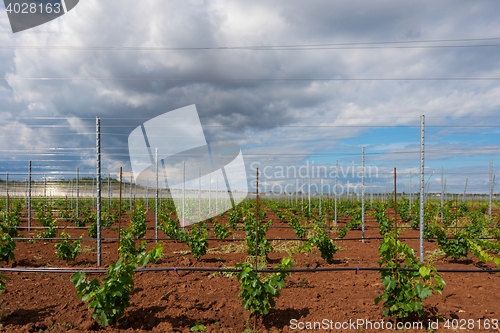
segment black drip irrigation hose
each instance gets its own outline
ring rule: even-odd
[[[90,226],[81,227],[73,226],[56,226],[60,229],[75,229],[88,230]],[[468,226],[445,226],[446,229],[466,229]],[[270,229],[293,229],[292,227],[288,226],[271,226]],[[29,229],[40,230],[48,229],[50,227],[36,226],[30,226]],[[319,227],[327,230],[332,230],[340,227],[338,224],[336,227],[330,226],[331,227],[325,226]],[[398,229],[410,229],[419,230],[410,226],[398,226]],[[379,229],[378,226],[369,225],[365,225],[365,229]],[[114,225],[109,227],[102,226],[101,229],[117,229],[117,226]],[[28,229],[29,226],[18,226],[14,229],[23,230]],[[484,226],[483,229],[498,229],[497,227],[493,226]],[[146,230],[153,230],[156,228],[152,226],[148,226]],[[207,226],[207,229],[214,229],[214,226]],[[309,230],[315,227],[305,227],[305,229]],[[238,231],[244,231],[242,230],[235,230]],[[345,223],[346,226],[349,223]]]
[[[59,229],[63,229],[61,230],[68,229],[77,229],[88,230],[90,226],[90,225],[85,227],[69,226],[55,226]],[[37,226],[30,226],[29,228],[31,229],[38,230],[42,230],[50,228],[51,227]],[[28,229],[28,227],[29,226],[18,226],[14,229],[23,230]],[[117,227],[116,226],[112,227],[109,227],[101,226],[102,229],[117,229]]]
[[[354,271],[356,274],[361,271],[390,271],[395,269],[383,267],[331,267],[319,267],[317,268],[301,268],[285,270],[264,269],[254,271],[258,273],[278,273],[282,272],[287,273],[309,273],[324,272],[347,271]],[[108,269],[87,269],[65,268],[55,268],[50,267],[42,268],[0,268],[0,272],[36,273],[70,273],[83,272],[89,274],[99,274],[106,273]],[[150,267],[148,268],[141,268],[135,269],[135,272],[159,272],[172,271],[178,273],[179,271],[198,272],[238,273],[243,270],[231,268],[222,269],[215,267]],[[500,273],[500,269],[438,269],[438,273]],[[396,270],[415,272],[419,269],[409,268],[400,268]]]
[[[13,240],[16,241],[49,241],[70,240],[93,241],[97,241],[97,238],[56,238],[18,237],[14,237]],[[135,239],[138,241],[155,241],[182,242],[177,239],[165,238],[160,237],[158,238],[145,238]],[[207,238],[207,241],[233,242],[241,242],[245,240],[245,238],[228,238],[224,239],[212,238]],[[308,241],[308,239],[304,238],[265,238],[269,241]],[[362,241],[364,238],[330,238],[334,241]],[[398,237],[398,240],[419,240],[419,237]],[[383,240],[385,237],[365,237],[364,240]],[[113,238],[101,238],[102,241],[118,241],[120,238],[115,237]],[[477,239],[484,240],[498,240],[494,237],[486,237]],[[447,237],[447,239],[453,240],[455,238]],[[436,241],[436,238],[431,239]]]

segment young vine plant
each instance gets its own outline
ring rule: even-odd
[[[306,237],[307,231],[306,227],[302,226],[300,222],[300,218],[296,217],[293,213],[289,215],[290,221],[289,223],[292,228],[294,232],[297,237],[302,239]]]
[[[387,233],[379,249],[379,253],[381,257],[379,265],[384,270],[381,270],[381,277],[384,288],[384,292],[374,300],[376,305],[383,300],[384,315],[401,319],[406,319],[413,315],[422,316],[424,308],[423,301],[435,292],[441,295],[445,284],[440,275],[431,263],[420,263],[415,257],[414,251],[406,244],[402,243],[396,239],[394,233]]]
[[[36,206],[36,215],[39,222],[41,226],[48,227],[55,224],[57,220],[53,218],[52,211],[52,207],[48,206],[44,206],[43,204],[40,204]]]
[[[214,234],[217,239],[226,239],[231,233],[231,231],[229,231],[228,227],[219,223],[217,220],[214,220],[213,224],[214,228]]]
[[[262,276],[254,270],[251,264],[247,263],[235,264],[236,267],[242,270],[237,276],[238,281],[241,283],[239,297],[242,298],[242,304],[244,308],[252,313],[255,313],[263,315],[268,314],[270,309],[276,305],[275,298],[280,297],[280,290],[286,286],[285,278],[291,273],[283,272],[274,273]],[[291,258],[284,258],[280,264],[274,269],[279,270],[288,270],[292,268],[293,262]]]
[[[4,234],[0,234],[0,261],[6,261],[7,263],[15,260],[14,252],[16,245],[14,241],[10,235],[6,233],[2,233]],[[6,285],[4,281],[10,279],[6,276],[0,273],[0,293],[1,295],[6,288]]]
[[[315,245],[320,252],[321,253],[321,257],[329,263],[333,262],[333,255],[340,249],[334,244],[333,240],[328,237],[325,229],[315,225],[313,230],[314,232],[314,236],[308,240],[310,243]]]
[[[265,237],[267,232],[273,222],[270,220],[266,223],[259,223],[258,226],[254,216],[250,214],[250,218],[246,219],[244,224],[245,234],[245,243],[247,247],[247,254],[251,256],[262,256],[267,258],[267,254],[273,250],[273,247]]]
[[[8,213],[0,212],[0,231],[8,234],[12,237],[18,237],[19,235],[17,227],[20,225],[20,219],[19,215],[15,212]]]
[[[146,211],[142,203],[139,203],[135,208],[131,215],[131,231],[133,235],[137,238],[143,238],[146,233],[147,228],[146,221]]]
[[[54,219],[47,228],[46,230],[42,231],[36,231],[36,235],[35,238],[43,239],[46,238],[55,238],[57,235],[58,228],[56,222],[58,221]]]
[[[78,272],[72,275],[71,279],[77,291],[77,296],[81,298],[84,302],[88,302],[87,308],[92,308],[93,312],[92,317],[102,326],[106,326],[114,324],[120,318],[124,315],[126,308],[130,306],[130,295],[134,288],[134,281],[135,269],[140,265],[144,266],[149,262],[154,262],[160,258],[164,249],[159,242],[150,252],[146,252],[145,242],[141,243],[140,247],[136,250],[131,230],[127,230],[122,234],[119,251],[120,258],[108,268],[107,274],[101,283],[96,279],[88,280],[84,272]]]
[[[68,241],[70,237],[71,239],[71,235],[65,232],[61,232],[61,238],[65,238],[61,242],[54,245],[57,250],[56,254],[59,259],[67,261],[75,261],[80,251],[81,240],[75,240],[72,242]]]
[[[206,254],[208,246],[208,240],[207,242],[208,233],[206,229],[206,225],[200,223],[192,226],[191,230],[191,234],[187,238],[187,244],[191,249],[191,253],[196,260],[199,260],[202,256]]]
[[[10,235],[5,233],[4,234],[0,234],[0,261],[4,261],[7,262],[15,260],[14,251],[16,247],[16,245],[14,241]]]

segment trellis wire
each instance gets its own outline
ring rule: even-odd
[[[360,271],[373,271],[377,272],[393,270],[393,268],[381,267],[318,267],[314,268],[298,268],[285,270],[273,269],[255,269],[255,272],[260,273],[309,273],[324,272],[347,271],[355,271],[356,273]],[[100,274],[107,273],[107,269],[83,269],[47,267],[49,268],[0,268],[0,271],[5,272],[34,273],[72,273],[83,272],[89,274]],[[143,268],[138,268],[133,271],[138,272],[160,272],[171,271],[176,272],[180,271],[201,272],[237,273],[242,271],[241,269],[237,269],[214,267],[147,267]],[[500,269],[437,269],[437,272],[442,273],[500,273]],[[398,271],[418,272],[418,269],[412,268],[398,268]]]
[[[28,213],[28,230],[35,229],[31,224],[32,212],[31,206],[32,200],[32,196],[37,194],[32,193],[33,190],[32,171],[31,159],[30,161],[29,168],[29,178],[27,184]],[[490,162],[490,187],[489,192],[490,196],[489,201],[489,207],[488,212],[491,217],[492,194],[493,190],[494,179],[494,175],[492,175],[492,159]],[[79,172],[77,166],[77,175],[75,180],[76,184],[74,186],[72,181],[69,182],[71,189],[75,188],[76,194],[76,203],[77,217],[79,206],[78,202],[79,194]],[[5,174],[7,179],[5,187],[6,189],[6,210],[8,213],[9,205],[8,173]],[[44,196],[47,200],[47,180],[44,174]],[[131,176],[130,197],[130,207],[132,207],[132,178]],[[92,180],[92,199],[94,199],[94,177]],[[445,187],[446,182],[442,176],[442,189]],[[108,191],[111,191],[111,188],[109,184],[110,180],[110,176],[108,176]],[[335,223],[337,220],[337,207],[335,207]],[[443,201],[444,195],[443,190],[442,190],[441,201]],[[321,187],[323,191],[323,179],[321,179]],[[99,183],[101,180],[101,176],[97,177]],[[322,197],[320,197],[320,207],[322,204]],[[296,193],[296,202],[298,199],[298,193]],[[310,201],[311,190],[308,194]],[[311,184],[311,179],[309,176],[309,184]],[[410,187],[410,199],[412,192]],[[311,205],[309,202],[309,210],[311,209]],[[364,199],[364,192],[361,197]],[[410,174],[410,184],[411,182],[411,172]],[[335,194],[335,199],[337,199],[337,194]],[[97,238],[102,240],[102,236]],[[337,173],[336,180],[339,178]],[[337,162],[337,171],[338,169],[338,160]],[[363,170],[363,179],[364,177],[364,168]],[[35,182],[35,191],[36,189],[36,180]],[[363,183],[363,191],[364,189],[364,181]],[[70,194],[73,194],[72,189]],[[109,195],[110,200],[112,195]],[[370,179],[370,186],[371,184],[371,177]],[[304,196],[303,192],[301,196]],[[424,192],[425,195],[425,191],[420,191]],[[102,230],[102,226],[100,229]],[[422,171],[423,174],[423,168]],[[410,202],[411,205],[411,199]]]
[[[48,238],[40,238],[16,237],[12,240],[21,241],[34,241],[38,240],[47,241],[70,240],[78,240],[85,241],[94,242],[97,240],[94,238],[83,238],[77,237],[64,238],[60,237]],[[210,237],[206,238],[207,241],[228,242],[240,242],[245,241],[245,238],[230,238],[222,239]],[[284,242],[293,241],[306,242],[310,239],[302,238],[265,238],[269,241],[280,241]],[[344,237],[346,238],[330,238],[331,240],[336,241],[354,241],[358,242],[361,241],[361,237],[350,238]],[[169,238],[167,237],[158,237],[159,241],[179,243],[178,239]],[[366,237],[363,239],[367,240],[380,241],[384,239],[384,237],[380,236],[378,237]],[[106,238],[102,238],[102,241],[119,241],[120,237],[108,237]],[[419,237],[398,237],[398,240],[419,240]],[[496,240],[496,237],[480,237],[479,240]],[[155,237],[151,238],[142,238],[139,240],[151,241],[155,241]],[[103,229],[111,230],[114,227],[103,227]],[[450,236],[445,237],[450,240],[453,240],[454,238]],[[398,227],[398,229],[402,229],[402,227]],[[436,238],[432,238],[432,240],[436,240]]]

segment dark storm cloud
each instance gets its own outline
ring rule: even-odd
[[[93,135],[88,133],[94,127],[96,115],[102,117],[103,143],[109,167],[115,170],[118,164],[128,165],[127,138],[129,132],[145,121],[168,111],[196,103],[208,141],[234,141],[256,155],[290,151],[304,155],[289,162],[299,163],[316,151],[330,151],[341,138],[361,135],[364,128],[355,126],[382,126],[391,118],[391,125],[417,124],[419,115],[427,113],[442,116],[441,125],[451,120],[480,115],[496,115],[500,104],[497,81],[472,82],[452,81],[272,81],[259,79],[357,78],[498,77],[499,47],[393,48],[404,46],[414,46],[494,44],[498,41],[350,45],[349,49],[311,50],[283,50],[213,49],[222,46],[265,46],[355,43],[498,37],[494,35],[500,28],[497,17],[499,10],[494,2],[442,1],[405,2],[397,1],[263,1],[241,2],[211,1],[159,1],[87,0],[63,17],[33,31],[13,36],[5,34],[0,35],[1,44],[15,47],[0,50],[0,69],[7,79],[0,86],[3,107],[24,117],[37,116],[71,117],[72,123],[55,131],[75,134],[71,139],[53,136],[43,143],[50,146],[92,146]],[[319,125],[336,126],[330,131],[317,129]],[[49,78],[45,81],[22,80],[29,77]],[[212,49],[166,50],[165,48],[204,48]],[[32,45],[43,47],[35,50],[23,48]],[[37,130],[31,129],[27,132],[34,138]],[[50,78],[71,78],[59,82]],[[28,122],[23,117],[17,127]],[[102,50],[94,47],[119,49]],[[55,33],[37,33],[48,30]]]

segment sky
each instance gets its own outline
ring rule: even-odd
[[[52,179],[73,178],[77,166],[83,176],[95,175],[95,117],[101,117],[102,172],[116,178],[122,166],[126,180],[133,174],[128,149],[128,135],[147,120],[195,103],[207,143],[228,142],[239,146],[243,155],[250,192],[254,190],[256,167],[260,170],[260,191],[293,191],[308,183],[329,185],[322,190],[329,193],[335,181],[334,171],[339,170],[337,184],[354,192],[361,182],[362,148],[365,152],[365,184],[376,193],[392,190],[392,172],[397,167],[398,192],[418,192],[420,175],[420,117],[425,114],[425,184],[430,192],[440,192],[444,183],[448,193],[462,193],[467,182],[467,193],[488,193],[490,162],[495,176],[500,175],[500,8],[496,1],[374,1],[278,0],[274,1],[170,0],[82,0],[72,11],[46,24],[13,34],[5,9],[0,5],[0,178],[8,171],[12,179],[27,180],[28,159],[32,161],[35,180],[47,176]]]

